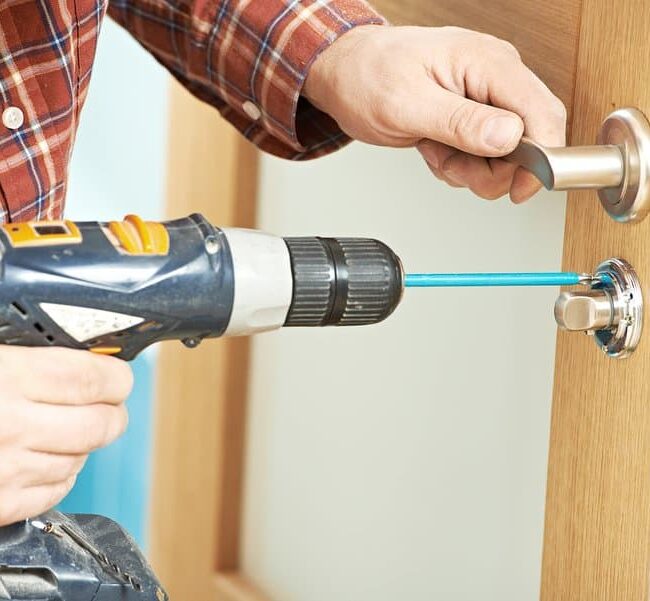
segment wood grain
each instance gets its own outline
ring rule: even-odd
[[[172,599],[192,599],[196,601],[231,598],[219,593],[215,577],[219,572],[236,570],[238,565],[243,453],[245,434],[249,349],[248,338],[206,341],[198,348],[190,351],[177,342],[162,345],[158,366],[152,509],[150,529],[150,555],[153,564]],[[169,148],[168,215],[173,218],[200,211],[214,224],[252,227],[255,221],[257,153],[254,147],[247,142],[211,108],[198,102],[175,83],[171,95],[171,122]]]
[[[542,601],[644,601],[649,598],[650,546],[650,343],[647,329],[636,354],[630,359],[616,362],[601,355],[589,337],[562,333],[558,337],[550,449],[542,585]],[[648,36],[650,5],[646,0],[584,0],[574,114],[574,143],[593,143],[603,117],[615,107],[633,105],[650,112],[650,43]],[[650,298],[646,284],[650,279],[650,220],[635,226],[617,224],[606,216],[593,193],[570,193],[565,235],[564,268],[590,272],[601,260],[618,255],[628,260],[639,272],[646,300]]]
[[[485,32],[508,40],[518,48],[524,60],[565,103],[567,107],[572,107],[579,31],[579,17],[582,0],[556,0],[544,2],[537,0],[373,0],[373,5],[396,24],[410,24],[439,26],[453,25]]]

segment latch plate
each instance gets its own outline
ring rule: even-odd
[[[607,356],[614,358],[626,358],[637,348],[641,337],[643,324],[643,299],[641,287],[637,274],[629,263],[619,258],[611,258],[601,264],[596,268],[589,292],[579,291],[562,292],[555,305],[555,317],[559,326],[564,329],[585,332],[592,335],[596,343]]]

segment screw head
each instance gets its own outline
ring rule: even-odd
[[[206,237],[205,242],[205,247],[207,252],[212,255],[216,254],[220,250],[220,245],[219,241],[216,237],[211,235],[211,236]]]
[[[201,340],[200,338],[196,337],[190,337],[182,340],[182,342],[186,347],[191,348],[195,348],[200,344]]]

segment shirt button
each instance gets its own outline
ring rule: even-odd
[[[249,118],[255,121],[259,120],[262,114],[260,108],[251,101],[246,101],[243,105],[243,111],[247,114]]]
[[[23,112],[20,108],[11,106],[5,109],[2,114],[2,124],[9,129],[15,130],[20,128],[24,122],[24,116]]]

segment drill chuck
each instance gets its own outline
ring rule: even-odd
[[[400,260],[391,249],[381,242],[373,239],[353,238],[285,238],[289,251],[293,281],[293,295],[284,326],[346,326],[375,324],[387,318],[399,304],[403,288],[403,273]]]

